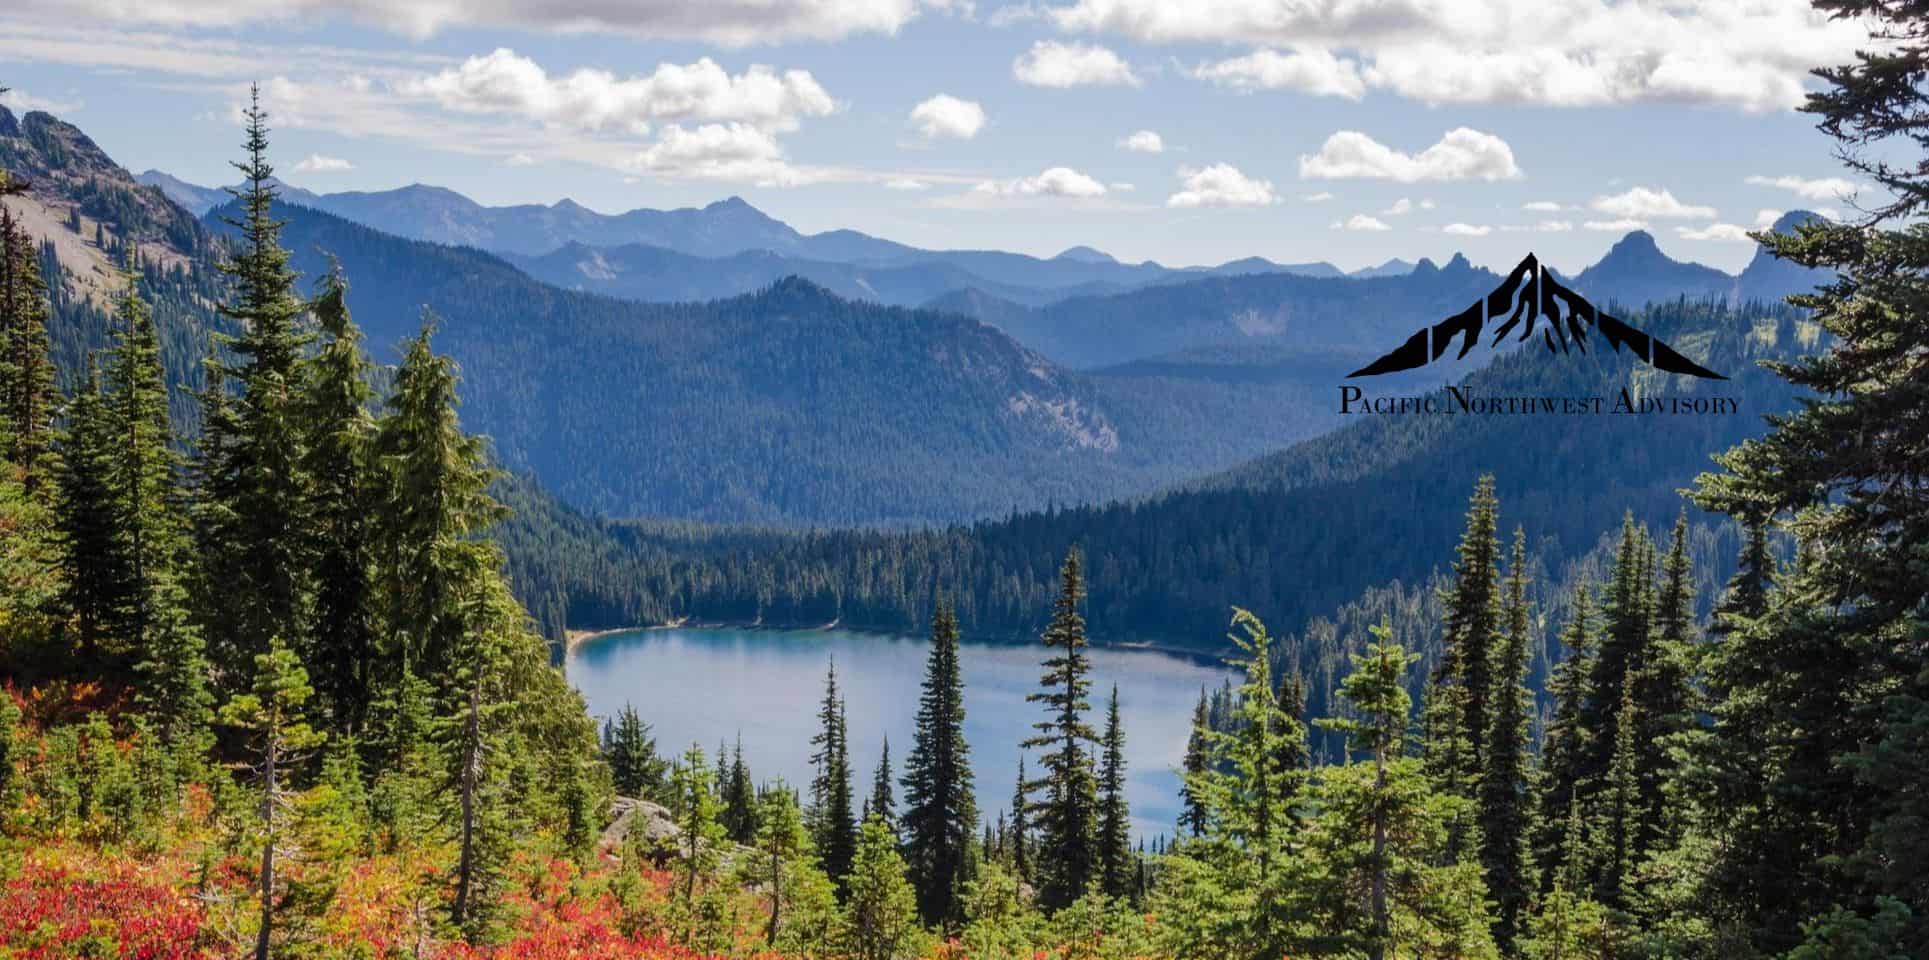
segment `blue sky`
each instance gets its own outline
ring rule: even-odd
[[[395,5],[362,0],[23,0],[0,18],[0,75],[10,106],[47,109],[80,125],[120,162],[206,184],[231,181],[239,105],[250,81],[261,81],[275,127],[273,156],[285,180],[321,192],[432,182],[492,204],[575,200],[600,211],[694,205],[737,194],[806,232],[847,227],[923,246],[997,248],[1049,255],[1075,243],[1178,266],[1257,255],[1284,262],[1327,260],[1349,267],[1463,251],[1478,264],[1509,265],[1530,249],[1565,269],[1589,263],[1631,227],[1648,228],[1670,255],[1736,270],[1754,250],[1742,231],[1795,206],[1853,215],[1855,189],[1808,116],[1795,112],[1810,67],[1842,61],[1869,41],[1859,24],[1825,21],[1794,0],[1671,4],[1557,0],[1470,3],[1459,0],[1066,0],[1008,5],[910,0],[451,0]]]

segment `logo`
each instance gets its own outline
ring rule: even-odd
[[[1368,377],[1419,368],[1443,357],[1456,336],[1462,339],[1457,357],[1465,357],[1497,320],[1490,346],[1497,346],[1511,334],[1522,343],[1532,339],[1537,328],[1549,352],[1586,351],[1591,332],[1596,332],[1617,353],[1625,346],[1644,362],[1663,371],[1717,380],[1728,378],[1699,365],[1656,338],[1600,310],[1549,275],[1531,252],[1498,287],[1466,310],[1414,334],[1404,344],[1351,374],[1347,378]]]

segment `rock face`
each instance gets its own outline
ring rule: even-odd
[[[639,833],[646,847],[667,846],[680,836],[680,831],[666,807],[652,801],[621,797],[616,797],[611,806],[612,821],[599,838],[598,853],[613,856],[617,855],[632,833]]]
[[[1811,292],[1814,288],[1833,279],[1833,273],[1827,269],[1810,268],[1776,258],[1765,248],[1759,248],[1739,279],[1741,298],[1776,303],[1791,294]],[[1774,222],[1771,231],[1778,234],[1791,234],[1800,225],[1811,220],[1824,221],[1819,215],[1805,210],[1795,210],[1784,214]]]

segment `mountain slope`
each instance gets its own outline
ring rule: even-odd
[[[1623,310],[1684,296],[1691,300],[1710,299],[1735,299],[1735,278],[1714,268],[1673,260],[1660,250],[1651,234],[1641,229],[1625,235],[1598,261],[1573,277],[1573,287],[1603,308],[1613,306]]]
[[[1780,302],[1791,294],[1812,292],[1817,286],[1833,281],[1833,272],[1823,269],[1805,267],[1776,258],[1765,248],[1758,248],[1750,262],[1740,275],[1737,282],[1742,298],[1770,302]],[[1771,231],[1778,234],[1791,234],[1806,221],[1823,219],[1818,215],[1802,209],[1784,214],[1773,223]]]

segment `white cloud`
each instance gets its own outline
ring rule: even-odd
[[[1330,50],[1319,47],[1299,47],[1285,53],[1269,48],[1256,50],[1249,54],[1199,66],[1190,72],[1193,76],[1224,86],[1240,89],[1288,89],[1319,96],[1335,96],[1358,101],[1365,95],[1366,86],[1356,61],[1335,56]]]
[[[1328,201],[1334,199],[1334,194],[1328,191],[1320,191],[1302,196],[1302,200],[1309,203],[1316,203]]]
[[[1559,212],[1562,208],[1561,204],[1551,201],[1534,201],[1523,204],[1522,209],[1535,212]]]
[[[1338,131],[1327,138],[1318,154],[1299,157],[1300,175],[1305,178],[1334,178],[1388,179],[1401,182],[1477,179],[1490,181],[1522,177],[1509,145],[1498,136],[1463,127],[1448,131],[1440,141],[1413,155],[1392,149],[1357,131]]]
[[[1539,232],[1564,232],[1573,230],[1573,222],[1563,220],[1544,220],[1535,225],[1533,229]]]
[[[1493,231],[1492,226],[1482,225],[1472,225],[1459,222],[1449,224],[1442,228],[1444,233],[1452,235],[1479,237],[1487,235]]]
[[[1853,197],[1858,191],[1857,185],[1849,180],[1838,178],[1804,178],[1796,176],[1786,176],[1772,177],[1755,175],[1746,177],[1744,182],[1750,185],[1773,187],[1791,191],[1807,200],[1840,200]]]
[[[300,173],[330,173],[352,171],[355,165],[346,159],[318,154],[312,154],[295,164],[293,171]]]
[[[1769,228],[1785,211],[1764,208],[1757,211],[1754,223],[1757,228]]]
[[[1363,214],[1356,214],[1343,221],[1333,221],[1329,229],[1359,231],[1386,231],[1392,229],[1389,225],[1374,217]]]
[[[652,73],[620,78],[608,71],[585,68],[554,77],[534,61],[505,47],[484,56],[470,57],[457,66],[400,84],[402,92],[430,98],[447,110],[477,113],[508,113],[591,131],[616,130],[645,135],[654,121],[738,122],[776,130],[794,130],[802,117],[826,115],[834,111],[837,104],[808,71],[791,70],[781,73],[760,64],[733,76],[707,56],[690,65],[660,64]]]
[[[1430,198],[1425,198],[1420,201],[1419,207],[1424,210],[1431,210],[1435,209],[1436,203]]]
[[[1600,221],[1592,220],[1582,223],[1583,228],[1591,231],[1614,232],[1622,232],[1645,229],[1648,225],[1644,221],[1637,219],[1625,218],[1616,220]]]
[[[1382,211],[1382,215],[1395,216],[1404,215],[1410,212],[1414,209],[1414,205],[1409,198],[1402,197],[1384,211]]]
[[[785,185],[803,182],[807,176],[789,166],[772,132],[744,123],[725,124],[704,124],[691,129],[675,124],[665,127],[657,141],[633,156],[629,164],[638,171],[664,177],[749,181],[767,185]]]
[[[927,140],[945,137],[968,139],[976,136],[986,123],[986,113],[978,103],[943,94],[938,94],[916,105],[910,114],[910,120]]]
[[[1131,192],[1136,190],[1136,186],[1128,182],[1113,182],[1108,185],[1110,190],[1117,192]]]
[[[80,102],[38,97],[18,88],[14,88],[0,94],[0,104],[13,110],[22,112],[41,111],[56,115],[70,114],[81,109]]]
[[[656,0],[612,3],[601,0],[438,0],[432,3],[393,3],[380,0],[175,0],[134,4],[124,0],[17,0],[11,10],[74,19],[86,17],[105,22],[134,22],[174,27],[223,28],[266,23],[295,24],[325,20],[350,21],[413,37],[426,37],[450,28],[500,27],[564,33],[613,32],[648,38],[697,39],[728,46],[771,44],[800,39],[830,40],[861,33],[894,34],[926,9],[947,7],[943,0],[787,0],[781,3],[742,0],[702,3]]]
[[[1725,223],[1711,223],[1701,228],[1691,228],[1683,226],[1676,226],[1675,231],[1681,238],[1689,240],[1735,242],[1753,242],[1749,236],[1746,228],[1737,225]]]
[[[898,191],[921,191],[927,189],[928,185],[923,181],[912,178],[893,178],[885,181],[884,186],[888,189]]]
[[[1229,164],[1217,163],[1201,169],[1181,168],[1182,189],[1168,197],[1166,206],[1178,208],[1266,206],[1279,202],[1271,181],[1248,176]]]
[[[534,165],[536,161],[529,154],[518,152],[507,157],[503,160],[504,166],[517,167],[525,167]]]
[[[1131,152],[1160,153],[1164,150],[1163,140],[1159,134],[1150,130],[1140,130],[1118,141],[1118,146]]]
[[[1036,86],[1060,88],[1088,85],[1123,85],[1138,86],[1140,82],[1128,64],[1112,51],[1104,47],[1076,43],[1068,44],[1047,40],[1037,42],[1013,63],[1013,75],[1020,82]]]
[[[1636,186],[1620,194],[1598,196],[1591,201],[1591,210],[1624,219],[1695,219],[1714,218],[1718,213],[1710,206],[1684,204],[1675,198],[1669,190]]]
[[[1802,0],[1707,3],[1630,3],[1613,0],[1511,0],[1504,2],[1381,0],[1288,3],[1277,0],[1217,0],[1211,3],[1172,3],[1167,0],[1076,0],[1046,11],[1062,30],[1122,36],[1145,42],[1291,48],[1297,55],[1339,58],[1342,50],[1357,59],[1360,83],[1427,103],[1524,103],[1583,106],[1652,102],[1715,103],[1753,111],[1792,109],[1802,104],[1809,69],[1849,61],[1856,50],[1872,46],[1866,24],[1851,18],[1836,20]]]
[[[1102,197],[1107,191],[1105,185],[1085,174],[1067,167],[1060,166],[1047,169],[1035,176],[1000,182],[988,181],[980,184],[975,188],[978,192],[1030,196],[1035,195],[1078,198]]]

